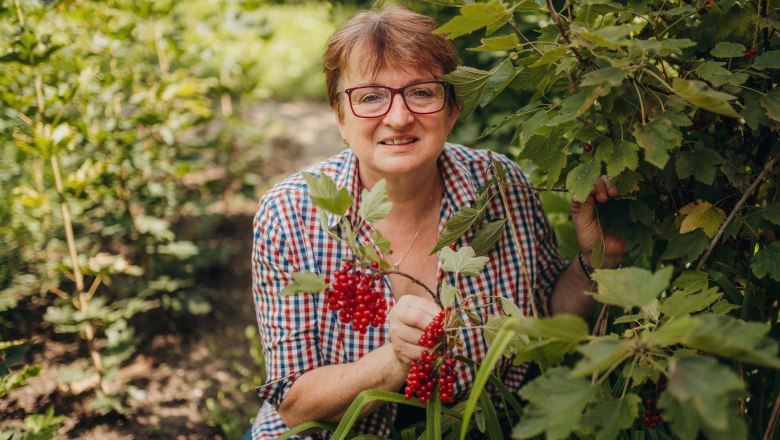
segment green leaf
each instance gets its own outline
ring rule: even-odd
[[[746,47],[742,44],[729,42],[720,42],[715,45],[715,47],[711,50],[711,54],[715,57],[720,58],[725,58],[742,57],[746,51]]]
[[[585,45],[591,47],[603,47],[616,49],[622,47],[630,45],[632,41],[626,37],[633,33],[637,32],[643,28],[643,25],[628,24],[617,26],[603,26],[595,30],[580,26],[572,26],[571,30],[573,39],[581,41]]]
[[[620,86],[625,78],[629,75],[630,71],[624,68],[611,67],[608,67],[587,73],[582,78],[580,85],[584,87],[591,86],[595,86],[604,84],[609,86],[616,87]]]
[[[512,33],[502,36],[490,38],[484,38],[480,40],[483,45],[473,48],[466,49],[472,51],[506,51],[515,49],[519,44],[516,34]]]
[[[488,223],[477,231],[471,244],[472,247],[477,256],[482,256],[487,255],[497,242],[504,230],[504,227],[507,221],[506,219],[499,219]]]
[[[631,427],[638,414],[641,399],[637,394],[628,393],[622,398],[611,398],[597,403],[587,409],[581,421],[584,425],[597,427],[596,440],[614,440],[618,435],[620,431]]]
[[[310,271],[292,273],[291,275],[294,281],[286,286],[283,290],[279,292],[279,296],[287,296],[300,293],[318,293],[325,289],[327,286],[323,278]]]
[[[390,255],[392,252],[391,246],[391,242],[377,229],[372,229],[371,235],[372,241],[383,255]]]
[[[494,406],[491,399],[490,395],[486,393],[482,393],[480,396],[480,403],[481,413],[485,422],[485,429],[488,440],[503,440],[504,437],[501,430],[501,423],[500,423]],[[434,440],[440,440],[440,437]]]
[[[42,371],[42,367],[37,364],[33,365],[25,365],[20,372],[0,377],[0,398],[4,397],[9,392],[12,390],[20,387],[30,379],[39,375]]]
[[[716,172],[724,160],[719,154],[710,148],[702,147],[698,147],[693,151],[680,152],[676,161],[676,169],[678,176],[682,179],[693,176],[699,181],[709,185],[713,183],[715,178]]]
[[[780,121],[780,86],[771,90],[762,98],[760,103],[762,107],[766,110],[768,116],[776,121]]]
[[[605,95],[609,92],[609,87],[583,87],[571,96],[564,100],[561,104],[559,114],[546,122],[546,126],[556,126],[575,119],[583,114],[591,108],[598,98]]]
[[[612,177],[619,175],[624,169],[636,170],[639,162],[638,157],[639,146],[632,142],[625,140],[614,143],[611,139],[606,139],[599,145],[593,147],[596,152],[596,160],[603,161],[606,165],[607,174]]]
[[[773,368],[780,368],[780,359],[777,355],[778,349],[778,342],[771,337],[766,336],[770,329],[768,325],[758,322],[747,322],[725,315],[707,315],[700,318],[700,324],[686,333],[681,341],[687,346],[696,349],[741,361]]]
[[[483,27],[487,27],[486,34],[489,35],[505,24],[511,16],[508,10],[497,0],[493,0],[487,3],[477,3],[464,5],[460,9],[460,14],[432,32],[436,34],[447,34],[447,39],[453,39],[470,33]]]
[[[519,394],[529,402],[525,409],[523,420],[513,430],[513,437],[528,438],[544,433],[548,439],[561,439],[569,437],[580,418],[585,407],[596,394],[597,388],[591,384],[589,380],[570,377],[568,368],[563,367],[550,370],[521,388]]]
[[[772,51],[769,51],[757,57],[756,57],[755,61],[752,66],[753,68],[760,69],[780,69],[780,50],[776,50]]]
[[[726,367],[719,364],[716,359],[709,357],[690,356],[681,358],[672,358],[670,362],[667,389],[675,398],[684,403],[691,405],[706,424],[718,430],[725,430],[727,426],[727,413],[733,410],[731,400],[735,395],[743,391],[744,387],[739,377]]]
[[[569,48],[565,46],[558,46],[552,48],[541,55],[538,60],[528,66],[528,67],[532,68],[544,66],[555,63],[561,59],[568,52]]]
[[[373,223],[386,217],[392,207],[392,203],[389,201],[386,189],[386,181],[381,178],[370,191],[363,189],[361,197],[361,204],[359,210],[359,215],[364,221]]]
[[[662,169],[663,169],[669,158],[669,152],[680,145],[682,140],[682,136],[679,130],[668,119],[662,118],[648,124],[635,126],[635,137],[637,144],[645,150],[645,159],[650,163]]]
[[[702,230],[696,230],[689,233],[675,236],[671,238],[666,248],[660,258],[665,260],[681,258],[683,262],[691,262],[700,256],[709,247],[709,240]]]
[[[432,255],[438,252],[445,247],[456,241],[466,233],[474,224],[479,222],[484,216],[488,201],[491,199],[490,195],[486,192],[479,197],[472,207],[464,206],[450,218],[445,226],[435,247],[430,254]]]
[[[585,163],[581,163],[569,172],[566,181],[566,186],[573,199],[580,202],[584,202],[589,195],[593,187],[596,178],[601,175],[601,161],[592,160]]]
[[[724,211],[708,202],[701,200],[697,200],[686,205],[679,209],[679,213],[684,216],[680,228],[680,233],[685,234],[698,229],[702,229],[708,238],[713,238],[725,220],[726,215]]]
[[[513,301],[509,299],[504,297],[500,297],[499,299],[503,313],[508,316],[524,316],[523,312],[519,308]]]
[[[452,306],[455,302],[456,298],[459,298],[460,294],[459,290],[445,281],[442,281],[441,286],[440,293],[440,297],[442,305],[445,308]],[[458,301],[459,304],[463,301]]]
[[[351,196],[346,188],[337,189],[335,182],[328,176],[323,174],[318,177],[311,173],[303,172],[302,175],[308,186],[310,198],[319,207],[339,216],[343,216],[346,211],[353,201]]]
[[[483,105],[492,99],[511,82],[511,78],[518,73],[508,58],[489,72],[464,66],[460,66],[454,71],[440,78],[452,84],[458,97],[461,108],[461,117],[464,118],[471,114],[478,105]]]
[[[442,423],[441,419],[442,411],[442,404],[438,394],[438,388],[434,388],[432,398],[427,402],[426,411],[426,431],[428,440],[441,440],[441,427]]]
[[[605,244],[604,240],[601,235],[596,241],[592,250],[591,255],[591,261],[592,267],[599,270],[602,266],[605,253]]]
[[[10,367],[18,364],[33,345],[33,341],[18,341],[6,342],[0,341],[0,377],[9,374]]]
[[[729,70],[723,67],[725,64],[724,62],[706,61],[695,68],[694,70],[700,78],[710,82],[714,87],[718,87],[728,82],[732,74]]]
[[[570,373],[574,377],[581,377],[588,376],[596,372],[603,372],[629,356],[631,348],[630,341],[603,338],[594,340],[589,343],[578,348],[578,351],[583,354],[583,358],[576,364],[574,370]]]
[[[704,310],[720,299],[721,295],[716,287],[695,293],[687,294],[682,291],[677,291],[661,303],[660,312],[672,318],[690,314]]]
[[[766,206],[766,208],[761,211],[762,218],[774,224],[780,226],[780,203],[773,203],[775,204],[770,204]]]
[[[728,102],[737,98],[735,96],[713,90],[705,83],[700,81],[675,78],[673,81],[673,88],[675,93],[687,101],[706,110],[726,116],[736,118],[740,118],[734,109]]]
[[[451,273],[475,276],[480,274],[490,259],[484,256],[478,257],[471,246],[461,247],[457,252],[447,247],[443,248],[439,253],[442,260],[442,270]]]
[[[709,287],[708,273],[701,271],[696,271],[686,270],[680,274],[673,284],[676,288],[682,289],[684,293],[693,293],[703,291]]]
[[[684,337],[696,328],[701,325],[702,318],[696,317],[685,316],[680,318],[666,322],[660,326],[651,335],[649,344],[664,347],[681,343]]]
[[[658,408],[664,411],[663,416],[664,420],[669,424],[673,433],[682,440],[696,440],[699,432],[702,427],[702,422],[696,410],[690,405],[675,398],[673,394],[668,391],[664,391],[660,395],[657,405]]]
[[[668,266],[654,273],[644,269],[632,267],[619,269],[596,270],[593,276],[594,280],[598,283],[599,291],[592,294],[596,300],[603,303],[614,305],[627,309],[646,306],[653,302],[668,286],[674,267]]]
[[[323,430],[327,431],[332,432],[337,428],[333,425],[315,421],[309,421],[297,425],[282,433],[276,440],[287,440],[292,437],[300,433],[315,428],[313,429]]]

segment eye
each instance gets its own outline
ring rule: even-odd
[[[365,94],[361,94],[358,98],[358,103],[364,104],[371,103],[375,103],[375,102],[383,100],[384,98],[383,96],[377,93],[369,93]]]
[[[417,86],[407,91],[407,96],[417,98],[426,98],[435,96],[435,92],[433,87],[427,86]]]

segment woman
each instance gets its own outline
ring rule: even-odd
[[[348,150],[305,171],[329,175],[359,202],[360,193],[384,178],[392,209],[386,218],[357,232],[364,244],[371,244],[371,228],[376,228],[391,241],[393,253],[385,257],[399,270],[415,277],[432,290],[444,279],[464,292],[487,292],[509,298],[527,313],[533,292],[551,295],[551,311],[588,314],[593,301],[582,292],[592,286],[587,272],[587,257],[569,265],[561,258],[537,196],[517,186],[506,193],[517,224],[512,225],[524,246],[519,250],[506,230],[480,276],[459,280],[441,272],[437,255],[429,255],[445,223],[455,212],[475,200],[477,189],[490,178],[491,169],[487,153],[445,142],[460,112],[452,88],[437,78],[454,70],[459,62],[453,46],[443,37],[430,33],[437,25],[430,19],[398,5],[375,12],[361,12],[340,27],[330,39],[324,59],[329,100]],[[273,438],[293,426],[312,419],[336,424],[355,397],[365,389],[401,391],[412,361],[419,359],[424,349],[417,344],[424,330],[440,309],[425,289],[395,274],[385,278],[385,296],[390,311],[386,323],[363,334],[340,322],[334,312],[326,310],[323,295],[277,295],[291,280],[290,273],[307,270],[328,277],[340,268],[342,260],[350,256],[346,246],[326,235],[301,174],[295,174],[269,191],[261,201],[254,225],[253,291],[269,381],[258,390],[265,401],[251,431],[255,439]],[[594,217],[594,197],[600,201],[616,195],[615,189],[600,179],[585,204],[572,206],[582,254],[587,256],[601,232]],[[390,432],[379,403],[367,408],[355,430],[380,435]],[[464,355],[480,362],[488,349],[479,330],[463,330]],[[474,376],[472,370],[461,365],[456,372],[455,400],[465,400]],[[525,368],[507,362],[501,367],[503,382],[515,390],[521,385]],[[606,265],[617,264],[623,243],[607,234]],[[528,183],[514,162],[501,155],[494,155],[508,171],[508,178]],[[486,218],[506,217],[497,199],[487,207]],[[519,252],[528,266],[529,279],[524,278]],[[357,208],[344,214],[356,224]],[[327,226],[336,226],[339,218],[329,214]],[[455,246],[467,246],[471,237],[466,235]],[[392,420],[399,408],[388,406]]]

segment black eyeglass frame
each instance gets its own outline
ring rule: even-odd
[[[444,109],[448,103],[452,85],[448,82],[436,80],[432,80],[430,81],[422,81],[414,83],[398,88],[394,88],[385,86],[376,85],[360,86],[346,89],[339,93],[345,93],[348,97],[350,109],[355,117],[366,119],[370,119],[382,117],[388,114],[392,106],[392,101],[397,94],[399,93],[406,107],[412,114],[431,114],[436,113]],[[445,98],[441,107],[435,111],[425,112],[418,112],[411,109],[406,100],[403,92],[409,87],[410,87],[422,84],[430,84],[435,83],[441,84],[444,88]],[[391,99],[386,111],[380,115],[372,116],[360,116],[354,110],[351,98],[351,94],[356,90],[362,89],[364,88],[381,88],[389,90],[391,93]]]

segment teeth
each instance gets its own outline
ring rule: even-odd
[[[410,143],[415,141],[416,139],[412,138],[408,138],[406,139],[400,139],[388,140],[381,142],[388,145],[401,145]]]

